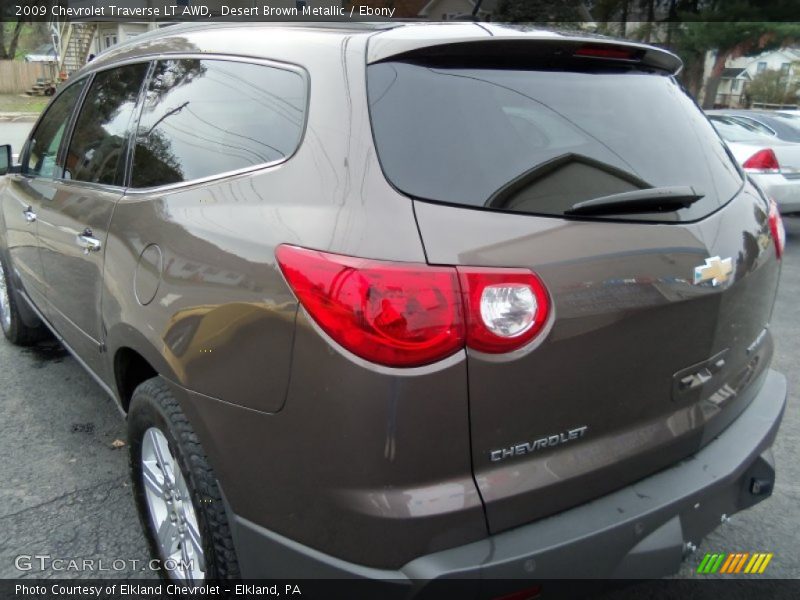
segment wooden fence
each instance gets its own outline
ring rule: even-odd
[[[0,94],[19,94],[23,93],[29,89],[36,83],[38,78],[48,78],[52,76],[51,72],[54,68],[51,64],[45,63],[30,63],[19,61],[2,60],[0,63]]]

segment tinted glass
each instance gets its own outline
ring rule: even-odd
[[[5,145],[0,147],[0,175],[5,175],[8,171],[12,165],[11,146]]]
[[[389,62],[368,66],[368,88],[374,135],[382,167],[389,180],[402,191],[417,198],[483,208],[559,216],[578,202],[643,188],[671,186],[694,186],[705,198],[670,215],[656,215],[652,220],[690,220],[704,216],[732,198],[743,183],[737,169],[706,117],[670,77],[639,72],[601,71],[581,72],[508,69],[435,67],[403,62]]]
[[[133,119],[135,106],[148,65],[143,63],[130,65],[101,72],[96,75],[87,94],[76,123],[66,158],[65,178],[114,185],[123,185],[126,143]]]
[[[144,108],[138,130],[134,159],[132,186],[149,187],[192,180],[279,160],[293,154],[299,142],[304,122],[305,100],[305,86],[303,78],[295,72],[266,66],[227,61],[190,59],[159,62],[146,94]]]
[[[769,128],[775,131],[779,138],[787,141],[800,142],[800,128],[796,127],[794,121],[777,115],[771,114],[769,115],[760,115],[751,119],[747,119],[752,121],[757,119],[762,122]]]
[[[86,80],[84,79],[67,88],[55,99],[38,125],[34,134],[28,144],[28,151],[23,168],[23,172],[29,175],[53,178],[61,178],[63,171],[63,165],[57,163],[58,151],[65,132]]]

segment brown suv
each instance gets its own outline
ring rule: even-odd
[[[784,234],[776,208],[745,176],[707,120],[673,78],[681,62],[660,48],[495,25],[460,24],[357,26],[194,25],[167,27],[99,56],[60,90],[34,128],[15,167],[6,146],[1,184],[2,329],[10,341],[26,345],[50,328],[128,416],[134,490],[153,552],[184,565],[172,574],[187,578],[364,576],[404,581],[452,576],[503,578],[654,576],[676,571],[685,553],[726,516],[768,497],[775,477],[770,451],[785,406],[786,380],[769,368],[774,346],[768,328],[779,276]]]

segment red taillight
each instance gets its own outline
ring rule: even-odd
[[[282,244],[276,250],[276,258],[287,281],[303,306],[318,325],[336,342],[354,354],[372,362],[395,367],[412,367],[436,362],[467,346],[483,352],[502,353],[517,349],[531,341],[542,328],[549,312],[549,301],[543,284],[532,272],[519,269],[497,269],[429,266],[424,264],[384,262],[338,255]]]
[[[276,256],[285,277],[304,307],[323,330],[346,349],[363,358],[381,364],[400,367],[419,366],[445,358],[464,346],[464,322],[457,275],[454,268],[375,261],[320,252],[282,244],[276,250]]]
[[[769,222],[770,231],[774,241],[776,249],[776,255],[779,260],[781,258],[785,247],[785,242],[786,238],[785,229],[777,204],[774,199],[770,199]]]
[[[758,151],[745,161],[742,166],[747,172],[758,173],[780,173],[780,166],[776,156],[772,149],[767,148]]]
[[[574,56],[578,57],[601,58],[612,59],[631,60],[637,58],[640,53],[639,49],[620,46],[597,44],[591,44],[582,46],[574,52]]]
[[[494,600],[533,600],[541,597],[542,589],[540,585],[535,585],[509,594],[494,598]]]
[[[470,348],[486,353],[505,353],[521,347],[533,339],[545,324],[549,313],[549,300],[543,284],[532,272],[520,269],[491,269],[471,267],[457,267],[467,310],[467,343]]]

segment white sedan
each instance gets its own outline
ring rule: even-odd
[[[800,216],[800,144],[781,140],[774,137],[766,136],[750,129],[739,123],[713,115],[708,116],[717,131],[727,144],[737,161],[754,181],[762,188],[767,195],[775,199],[783,216]]]

